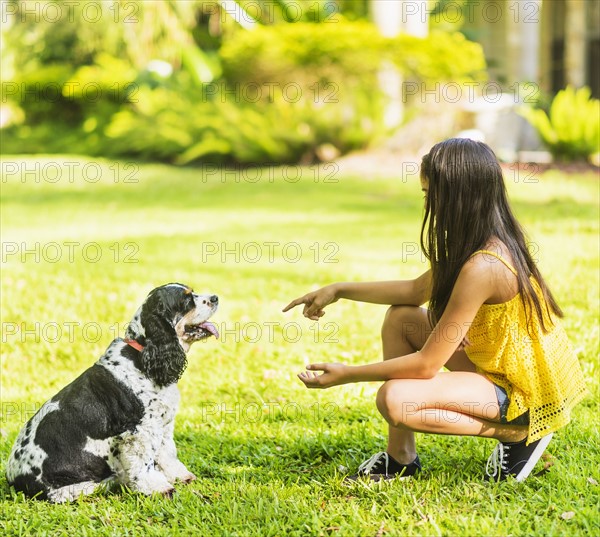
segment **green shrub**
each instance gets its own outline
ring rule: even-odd
[[[23,110],[27,122],[34,124],[52,120],[56,118],[57,110],[62,110],[61,121],[68,123],[75,124],[82,119],[81,111],[77,106],[73,106],[69,99],[63,92],[66,83],[71,77],[74,71],[72,67],[66,64],[52,63],[40,67],[35,70],[19,73],[14,79],[3,84],[3,89],[10,92],[6,99],[14,101]]]
[[[316,81],[366,78],[365,84],[372,82],[370,78],[376,75],[381,63],[381,53],[385,48],[385,41],[374,26],[366,22],[343,22],[341,20],[334,24],[324,24],[316,26],[310,23],[301,23],[260,27],[250,32],[237,31],[225,41],[220,51],[224,75],[229,83],[246,83],[250,82],[267,83],[273,82],[311,85]]]
[[[53,150],[62,140],[70,144],[62,150],[112,156],[131,156],[185,164],[197,161],[230,161],[247,164],[305,162],[319,158],[321,146],[327,146],[330,154],[363,148],[388,133],[384,121],[386,98],[378,79],[382,66],[393,62],[410,79],[441,81],[479,78],[485,65],[481,48],[458,34],[435,33],[424,39],[402,35],[392,39],[383,38],[372,24],[364,21],[350,22],[337,13],[335,23],[302,22],[259,27],[252,31],[227,28],[218,54],[207,53],[192,45],[182,49],[180,67],[170,76],[163,77],[148,70],[135,70],[131,61],[108,53],[97,52],[89,62],[74,65],[52,64],[43,69],[30,69],[21,78],[27,87],[57,86],[60,90],[58,102],[47,102],[39,95],[30,101],[20,99],[25,115],[25,125],[10,132],[21,142],[22,152],[36,152],[49,134],[48,148]],[[49,123],[58,132],[73,131],[58,139],[43,125]],[[98,90],[100,97],[96,100],[82,90],[87,87]]]
[[[461,32],[448,33],[440,31],[432,31],[427,38],[420,38],[408,35],[402,34],[391,40],[389,52],[397,66],[409,77],[424,81],[451,81],[458,82],[483,80],[487,78],[486,71],[486,64],[482,47],[477,43],[467,40]]]
[[[541,139],[556,159],[566,161],[585,160],[600,151],[600,127],[598,119],[600,115],[600,101],[591,97],[591,91],[587,86],[576,90],[569,85],[567,88],[558,92],[551,104],[548,115],[544,110],[528,107],[522,107],[519,113],[528,120],[537,131]]]
[[[332,145],[341,153],[366,146],[386,133],[384,125],[385,97],[378,84],[377,76],[382,64],[382,53],[385,49],[385,42],[374,26],[366,22],[347,22],[338,15],[336,24],[323,24],[301,23],[260,27],[251,32],[237,32],[226,39],[220,53],[225,81],[220,96],[241,94],[240,111],[254,109],[269,126],[273,137],[295,145],[290,154],[307,158],[316,154],[318,146],[326,143]],[[259,99],[253,104],[245,93],[248,88],[256,88]],[[277,116],[285,117],[286,121],[283,125]]]
[[[313,161],[320,144],[332,144],[342,153],[361,146],[376,134],[376,126],[365,119],[376,114],[368,110],[378,104],[372,99],[355,100],[355,107],[328,106],[316,112],[311,102],[290,102],[280,98],[268,103],[246,103],[235,99],[215,99],[204,89],[188,85],[184,91],[185,80],[180,80],[176,87],[140,88],[137,103],[132,103],[115,114],[104,132],[108,140],[106,151],[116,156],[124,154],[170,161],[185,164],[199,160],[210,161],[232,161],[240,163],[268,163]]]
[[[225,38],[220,53],[224,82],[214,100],[229,101],[237,97],[239,120],[256,112],[274,140],[282,140],[293,146],[285,153],[295,158],[317,153],[318,145],[328,143],[342,152],[365,146],[385,134],[384,119],[386,98],[377,79],[383,65],[393,63],[410,78],[429,81],[464,80],[481,79],[486,66],[481,46],[467,41],[462,34],[447,34],[436,32],[424,39],[403,35],[390,39],[382,37],[374,25],[364,21],[350,22],[339,15],[335,24],[300,23],[260,27],[251,32],[237,31]],[[252,162],[252,148],[256,133],[242,144],[249,149],[242,161]],[[283,90],[296,87],[297,100],[286,98]],[[256,89],[251,98],[243,92],[250,88]],[[278,118],[286,118],[284,131]],[[257,156],[267,157],[257,148]]]
[[[318,26],[308,23],[302,23],[261,27],[251,32],[238,32],[224,43],[220,53],[225,78],[229,83],[270,82],[313,84],[316,80],[340,82],[356,79],[373,91],[376,76],[384,60],[392,61],[406,74],[416,79],[441,81],[454,80],[478,80],[485,76],[485,60],[481,46],[467,40],[461,33],[432,32],[426,39],[403,34],[390,39],[382,37],[374,25],[364,21],[354,22],[346,21],[340,17],[336,24],[323,24]]]

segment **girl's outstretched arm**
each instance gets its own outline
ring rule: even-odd
[[[466,336],[471,323],[481,305],[492,296],[496,288],[496,278],[490,264],[478,256],[464,266],[459,275],[444,313],[421,350],[414,353],[380,362],[358,366],[350,366],[338,363],[330,363],[312,364],[307,367],[307,371],[299,374],[299,378],[309,388],[324,388],[347,383],[366,381],[383,381],[400,378],[421,378],[425,379],[434,377],[456,350]],[[322,371],[321,375],[315,372]]]
[[[342,298],[356,301],[392,305],[410,305],[419,306],[429,300],[431,292],[431,272],[430,270],[413,280],[370,282],[342,282],[329,285],[294,300],[282,310],[285,312],[300,304],[304,304],[303,316],[313,320],[317,320],[324,315],[324,307]]]
[[[428,301],[431,295],[431,270],[429,270],[414,280],[370,282],[344,282],[335,284],[338,289],[338,298],[343,298],[356,301],[388,305],[408,305],[419,306]]]

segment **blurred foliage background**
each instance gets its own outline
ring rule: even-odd
[[[426,39],[405,35],[385,39],[367,19],[368,1],[326,0],[227,2],[192,0],[183,2],[109,2],[92,11],[84,2],[67,4],[59,18],[49,6],[45,17],[27,16],[28,1],[7,2],[12,24],[3,29],[3,153],[75,153],[113,157],[130,157],[181,164],[196,162],[277,163],[322,161],[351,150],[366,147],[389,134],[383,119],[387,98],[376,78],[383,65],[395,65],[406,80],[434,82],[484,80],[485,62],[481,47],[451,28],[434,29]]]

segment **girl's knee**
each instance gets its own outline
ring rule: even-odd
[[[381,385],[377,393],[376,400],[376,405],[379,412],[387,419],[387,417],[389,406],[389,400],[391,388],[390,387],[390,380]]]
[[[396,306],[390,306],[387,311],[384,320],[382,330],[384,330],[388,327],[392,327],[397,330],[400,330],[408,323],[414,322],[415,314],[420,308],[414,306],[398,305]]]
[[[417,306],[392,306],[387,310],[381,330],[381,336],[383,341],[396,341],[401,340],[407,342],[413,350],[420,348],[424,343],[428,335],[429,331],[428,323],[425,310]]]
[[[401,380],[392,380],[384,383],[379,389],[376,400],[376,404],[379,411],[389,424],[395,427],[402,427],[406,420],[407,414],[413,406],[413,411],[417,411],[415,403],[405,401],[406,390],[403,389],[404,382]]]

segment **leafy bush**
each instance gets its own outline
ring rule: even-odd
[[[79,109],[69,105],[69,98],[62,93],[66,83],[70,79],[74,71],[70,65],[58,63],[51,63],[40,67],[36,70],[21,72],[12,80],[3,83],[3,100],[12,100],[22,109],[28,122],[34,124],[53,120],[56,116],[56,112],[60,109],[65,112],[60,116],[64,122],[75,124],[81,120],[81,114]]]
[[[461,33],[432,32],[426,39],[403,34],[393,38],[383,38],[374,25],[363,21],[355,22],[346,21],[340,18],[336,24],[321,24],[316,31],[314,24],[304,23],[261,27],[252,32],[236,32],[234,38],[225,41],[220,51],[225,78],[230,82],[278,82],[312,83],[316,80],[338,81],[359,80],[372,91],[376,85],[375,79],[384,59],[394,62],[400,70],[413,78],[438,81],[482,79],[486,65],[481,45],[468,41]]]
[[[424,81],[451,81],[458,82],[483,80],[487,78],[485,58],[481,46],[477,43],[467,40],[461,32],[448,33],[440,31],[432,31],[427,38],[420,38],[404,34],[400,35],[392,40],[389,47],[392,59],[400,69],[409,77]]]
[[[26,69],[19,77],[24,93],[18,100],[25,114],[25,125],[10,132],[22,152],[37,152],[44,143],[44,136],[50,135],[47,146],[54,150],[61,140],[70,145],[62,150],[112,156],[133,156],[185,164],[199,160],[251,163],[308,162],[320,157],[325,146],[330,155],[364,147],[387,133],[384,123],[386,97],[380,86],[379,73],[384,64],[395,63],[409,78],[438,81],[480,78],[484,64],[482,49],[461,35],[435,33],[424,39],[403,35],[393,39],[383,38],[371,23],[346,21],[341,14],[337,14],[335,24],[307,22],[261,26],[252,31],[228,27],[222,38],[222,46],[217,54],[209,53],[190,43],[182,46],[180,62],[165,65],[177,67],[171,75],[158,75],[150,69],[136,69],[130,59],[105,52],[96,52],[90,61]],[[53,102],[43,99],[44,87],[58,87],[58,100]],[[97,100],[84,91],[86,87],[99,92]],[[66,132],[70,133],[57,139],[51,132]],[[163,6],[160,13],[166,17],[173,14]],[[37,94],[30,92],[31,87],[40,89]],[[44,128],[51,123],[54,129]]]
[[[548,115],[544,110],[528,107],[522,107],[519,113],[528,120],[537,131],[544,143],[556,159],[566,161],[585,160],[600,150],[600,126],[598,120],[600,116],[600,101],[591,97],[591,91],[587,86],[576,90],[569,85],[567,88],[558,92],[551,104]]]
[[[229,83],[244,83],[253,82],[264,83],[275,82],[308,85],[320,80],[335,80],[366,77],[368,83],[373,82],[368,78],[375,76],[381,64],[381,54],[385,47],[385,40],[373,25],[366,22],[345,22],[339,21],[335,24],[324,24],[317,26],[310,23],[301,23],[260,27],[251,32],[236,32],[225,41],[220,51],[224,75]]]
[[[208,84],[199,84],[200,77],[179,75],[165,87],[140,89],[138,103],[133,103],[116,114],[106,132],[114,141],[111,147],[122,148],[144,157],[157,157],[179,163],[188,163],[197,160],[231,160],[242,163],[264,163],[310,161],[319,156],[319,148],[327,144],[341,153],[365,146],[387,133],[384,125],[385,97],[379,85],[378,76],[384,61],[393,62],[410,77],[425,80],[462,80],[479,78],[485,65],[481,48],[458,34],[435,33],[425,39],[402,35],[392,39],[383,38],[372,24],[365,22],[349,22],[339,16],[336,24],[301,23],[259,27],[252,31],[235,31],[226,36],[219,53],[224,79]]]
[[[183,164],[198,160],[213,161],[233,161],[241,163],[267,163],[313,161],[321,144],[332,144],[342,152],[364,145],[365,141],[374,136],[377,127],[364,118],[375,115],[368,109],[378,105],[374,100],[355,101],[355,107],[331,106],[315,110],[311,102],[293,102],[280,98],[268,103],[247,103],[233,97],[225,99],[215,98],[206,89],[194,87],[180,78],[175,87],[140,88],[137,101],[115,114],[104,133],[110,141],[106,150],[116,156],[124,153],[145,158],[157,158]]]

